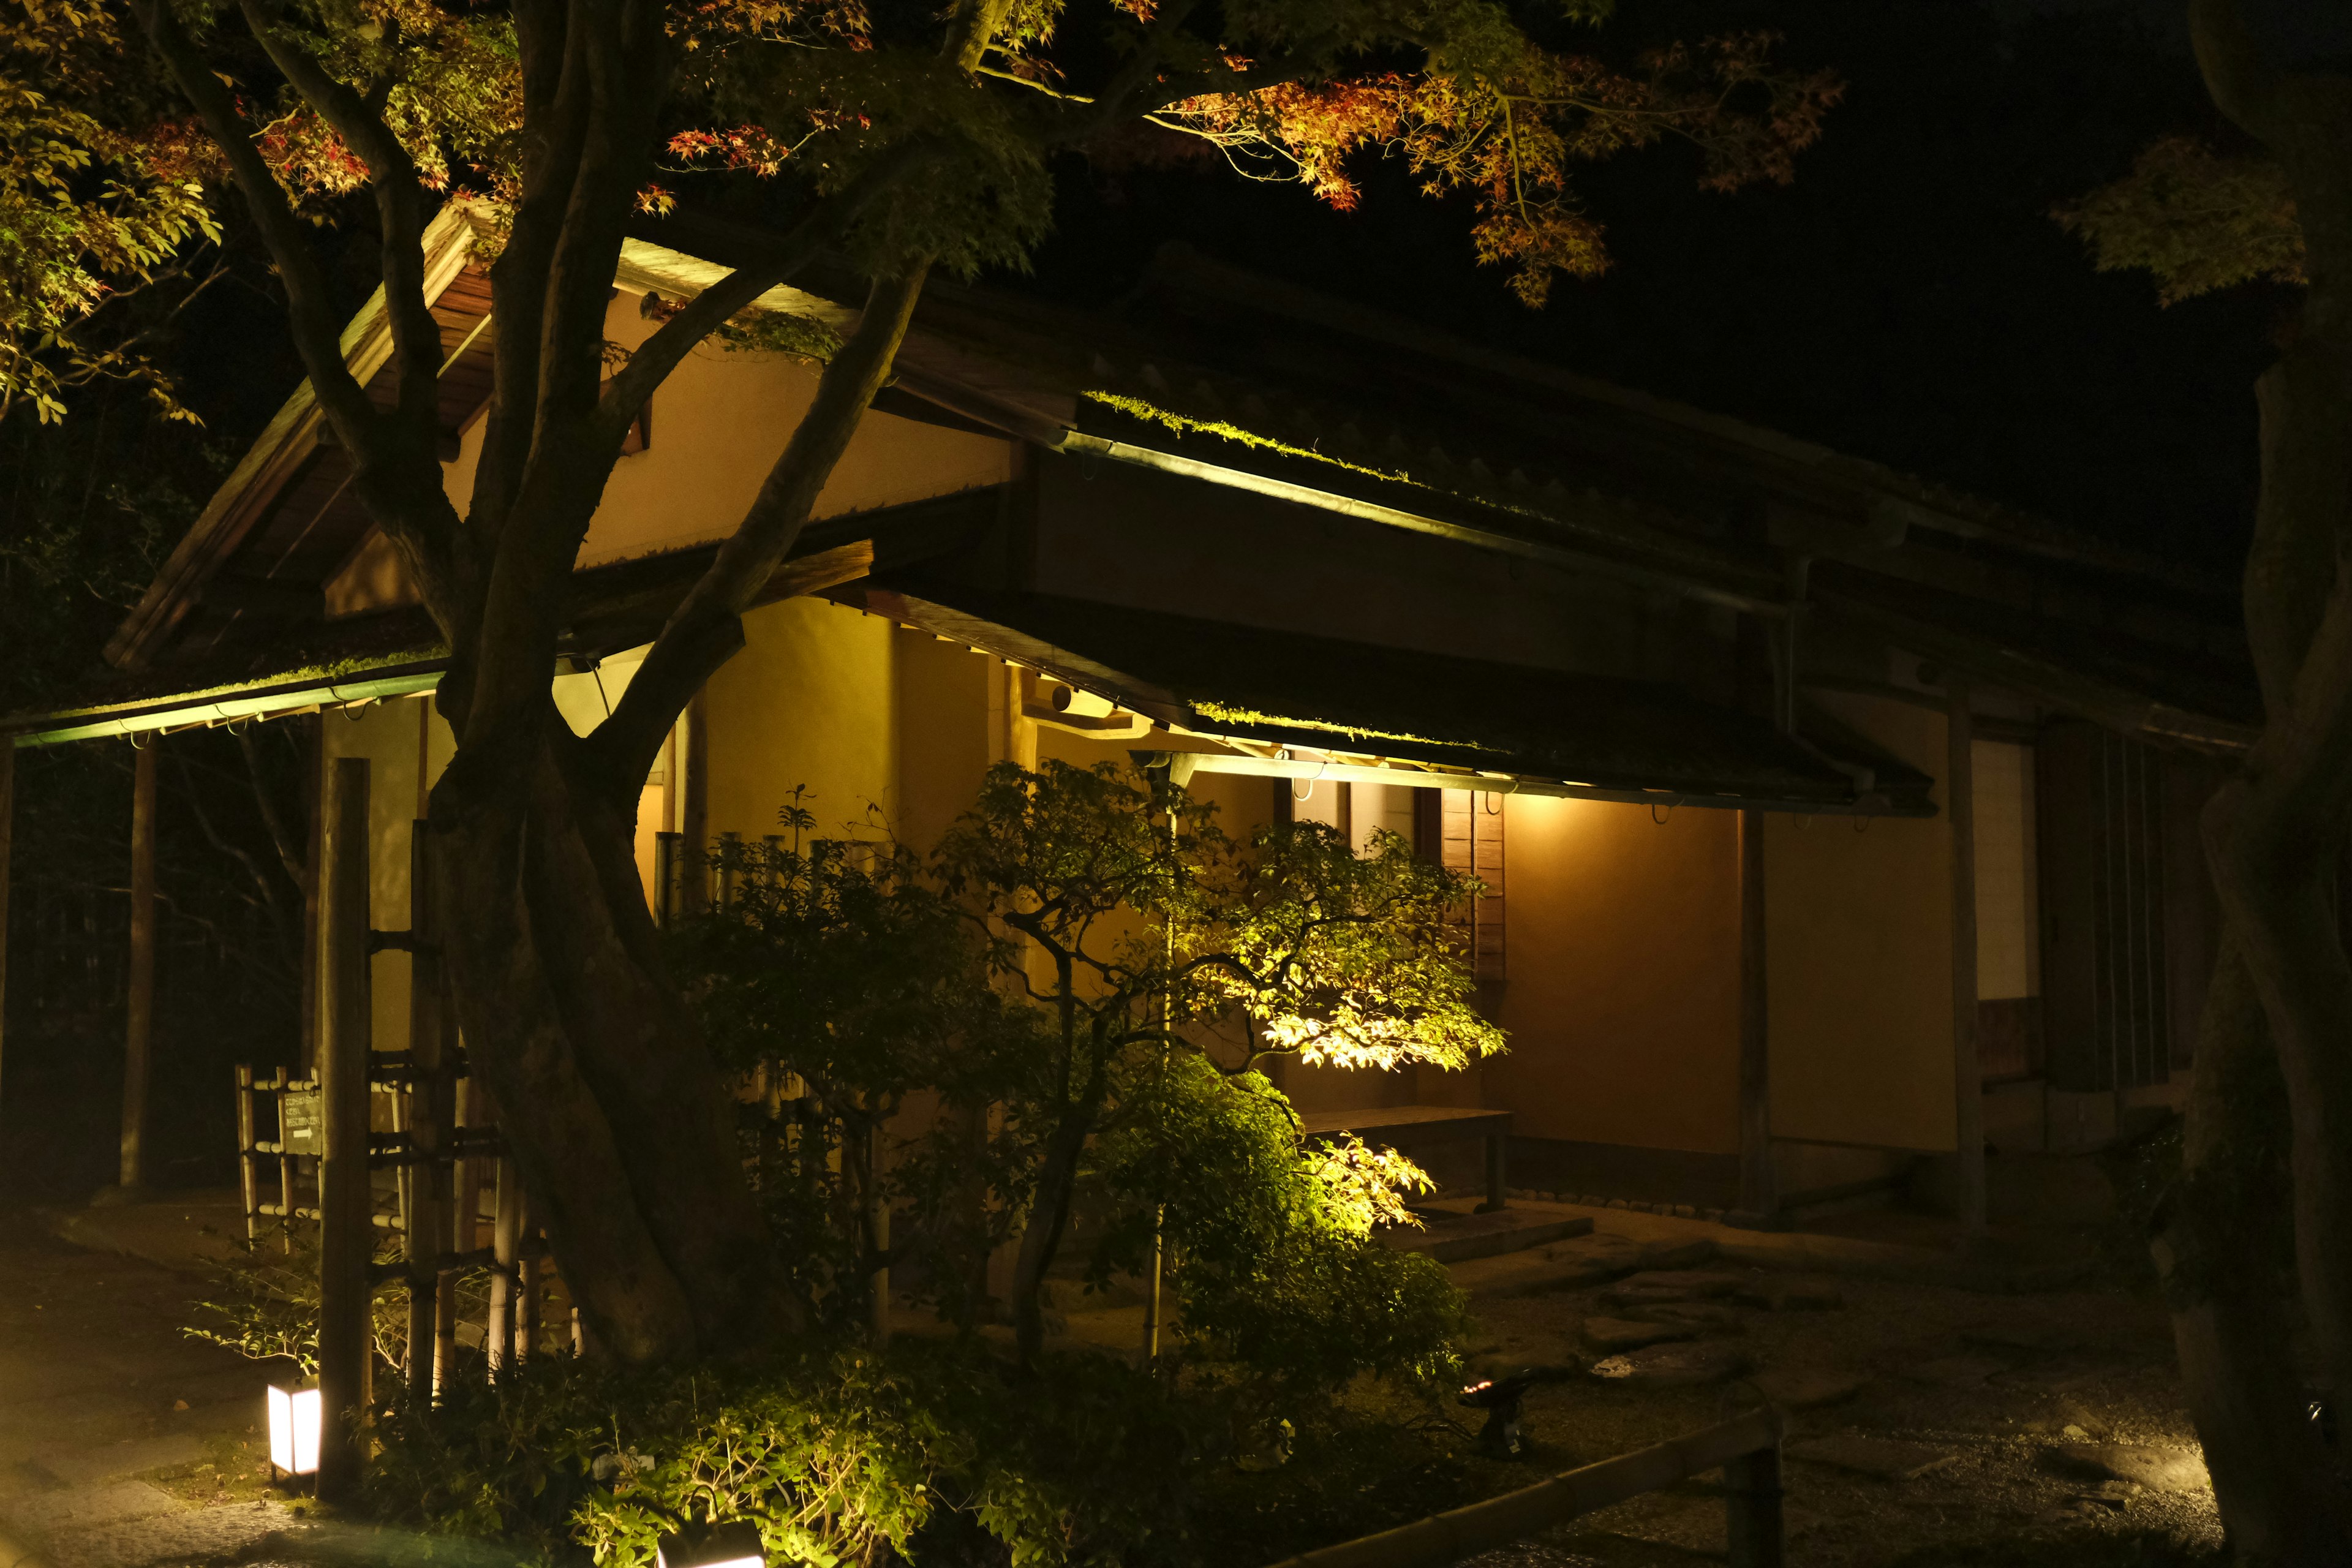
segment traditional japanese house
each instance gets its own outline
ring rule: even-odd
[[[929,287],[898,370],[822,496],[817,517],[645,784],[638,843],[649,891],[677,848],[776,833],[779,805],[802,784],[822,821],[877,816],[918,847],[940,834],[995,761],[1189,758],[1192,784],[1237,827],[1289,814],[1364,836],[1386,826],[1487,883],[1472,919],[1484,1005],[1509,1030],[1510,1054],[1459,1075],[1287,1070],[1284,1086],[1306,1112],[1374,1122],[1422,1108],[1508,1111],[1512,1185],[1759,1214],[1898,1185],[1953,1202],[1980,1155],[2084,1144],[2164,1094],[2189,1050],[2213,931],[2190,818],[2219,763],[2249,742],[2258,713],[2230,585],[1817,446],[1518,358],[1171,249],[1117,308],[1085,312],[942,281]],[[83,708],[5,721],[21,747],[320,710],[325,753],[373,759],[376,924],[407,921],[406,828],[452,745],[429,700],[446,654],[346,482],[350,467],[299,389],[238,465],[107,649],[119,677]],[[619,695],[650,637],[737,518],[811,399],[814,372],[789,356],[703,348],[658,390],[581,550],[554,698],[583,730]],[[430,233],[446,476],[463,507],[490,374],[489,293],[466,213],[450,207]],[[675,219],[628,243],[606,331],[623,347],[722,272],[747,237]],[[379,300],[345,334],[350,363],[381,389],[388,349]],[[838,321],[859,296],[820,277],[764,302]],[[377,954],[377,1032],[402,1036],[404,952]]]

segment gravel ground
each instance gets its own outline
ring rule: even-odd
[[[1701,1337],[1738,1350],[1752,1374],[1705,1387],[1641,1389],[1585,1377],[1536,1390],[1527,1401],[1530,1478],[1629,1451],[1754,1407],[1767,1388],[1820,1396],[1853,1382],[1851,1395],[1790,1413],[1784,1477],[1790,1563],[1829,1568],[1866,1568],[1935,1548],[2042,1542],[2087,1549],[2100,1537],[2156,1537],[2192,1552],[2219,1548],[2220,1531],[2177,1385],[2168,1320],[2155,1300],[2092,1291],[2006,1296],[1869,1279],[1821,1280],[1839,1306],[1775,1310],[1717,1298],[1725,1321]],[[1592,1516],[1553,1538],[1480,1559],[1481,1568],[1558,1568],[1568,1563],[1638,1564],[1723,1552],[1724,1504],[1696,1483]],[[1594,1360],[1581,1332],[1585,1319],[1641,1316],[1596,1289],[1479,1301],[1482,1367]],[[1824,1437],[1871,1458],[1880,1444],[1915,1445],[1927,1473],[1896,1479],[1802,1457]],[[2084,1467],[2085,1452],[2111,1445],[2158,1451],[2140,1458],[2171,1462],[2158,1486],[2100,1477]],[[1786,1274],[1710,1268],[1760,1284]]]

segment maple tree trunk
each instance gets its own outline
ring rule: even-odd
[[[489,1084],[535,1213],[545,1215],[554,1257],[598,1343],[624,1361],[645,1362],[759,1350],[803,1321],[800,1305],[781,1291],[770,1240],[742,1173],[718,1072],[664,967],[634,860],[633,796],[604,787],[551,706],[541,727],[492,734],[464,747],[431,795],[430,822],[454,998],[475,1065]]]
[[[2241,769],[2219,789],[2203,814],[2204,840],[2244,982],[2224,966],[2216,991],[2250,992],[2259,1005],[2287,1103],[2298,1291],[2330,1395],[2352,1398],[2352,965],[2338,916],[2336,872],[2352,814],[2352,75],[2286,68],[2257,48],[2231,0],[2194,0],[2190,21],[2200,63],[2216,106],[2264,144],[2286,172],[2305,235],[2309,287],[2293,338],[2259,383],[2263,480],[2243,589],[2247,627],[2266,707],[2266,727]],[[2211,1289],[2176,1321],[2193,1405],[2232,1541],[2285,1562],[2343,1561],[2343,1466],[2330,1454],[2307,1479],[2294,1444],[2275,1431],[2278,1326],[2244,1298]],[[2200,1062],[2194,1155],[2204,1168],[2245,1154],[2244,1073],[2231,1068],[2259,1048],[2247,1024],[2210,1030],[2216,1063]],[[2189,1221],[2216,1234],[2255,1216],[2224,1211]]]
[[[2242,952],[2233,938],[2223,944],[2200,1024],[2179,1179],[2153,1246],[2171,1312],[2185,1396],[2204,1448],[2221,1514],[2236,1553],[2247,1561],[2286,1563],[2342,1561],[2348,1547],[2336,1478],[2306,1411],[2304,1390],[2290,1352],[2289,1282],[2284,1276],[2278,1206],[2284,1201],[2286,1117],[2274,1050]]]

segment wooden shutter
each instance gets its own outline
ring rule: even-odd
[[[2085,723],[2050,725],[2038,750],[2042,903],[2043,918],[2042,1008],[2048,1081],[2067,1090],[2111,1089],[2161,1081],[2170,1069],[2163,794],[2158,759],[2150,749]]]
[[[1504,797],[1498,794],[1454,790],[1434,791],[1440,797],[1441,861],[1447,868],[1475,877],[1486,886],[1468,916],[1475,976],[1481,980],[1501,980],[1505,974]]]

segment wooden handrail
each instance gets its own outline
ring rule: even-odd
[[[1780,1409],[1769,1407],[1638,1451],[1562,1473],[1530,1486],[1374,1535],[1311,1551],[1277,1563],[1274,1568],[1435,1568],[1538,1533],[1552,1526],[1720,1467],[1727,1470],[1732,1568],[1778,1568],[1781,1561],[1778,1451],[1785,1422]]]

